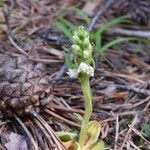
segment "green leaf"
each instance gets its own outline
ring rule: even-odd
[[[58,21],[57,21],[53,24],[58,27],[65,35],[71,39],[72,35],[72,31],[73,31],[78,27],[71,22],[63,18],[59,18]],[[81,10],[77,8],[73,8],[75,7],[67,9],[68,10],[74,11],[87,23],[91,22],[90,21],[90,18]]]
[[[74,8],[70,8],[70,10],[72,10],[76,12],[76,14],[78,14],[86,23],[90,23],[90,19],[91,20],[89,16],[88,18],[88,15],[80,9],[78,8],[72,7]]]
[[[71,140],[76,138],[77,136],[77,134],[75,133],[70,132],[66,132],[60,131],[62,132],[56,132],[57,136],[62,140],[60,141],[66,142],[71,141]]]
[[[143,130],[143,132],[145,136],[146,137],[150,138],[150,124],[145,124]]]
[[[94,120],[95,121],[90,121],[87,126],[87,130],[86,128],[87,131],[85,136],[85,140],[84,145],[85,143],[84,149],[87,149],[96,142],[97,142],[100,132],[101,128],[101,126],[99,122]]]
[[[65,24],[59,21],[57,21],[53,24],[56,26],[69,38],[71,39],[72,38],[72,34],[70,30],[70,28],[68,28],[68,27],[64,25]]]
[[[69,21],[63,18],[59,18],[59,21],[69,28],[69,30],[74,30],[76,27],[76,25],[75,25]]]
[[[116,39],[112,41],[110,41],[110,42],[106,44],[101,48],[100,48],[99,52],[100,50],[100,53],[102,53],[111,47],[120,43],[127,41],[134,41],[139,39],[135,38],[120,38],[122,37]]]
[[[105,23],[104,25],[101,26],[103,27],[99,28],[99,30],[95,32],[102,33],[108,29],[109,28],[115,25],[122,23],[129,23],[130,21],[128,19],[129,15],[125,15],[127,16],[123,16],[113,19],[114,20],[107,22],[109,23]]]
[[[81,148],[78,142],[75,142],[74,146],[74,150],[81,150]]]
[[[101,41],[103,32],[104,32],[109,29],[109,28],[113,26],[121,23],[125,23],[130,22],[126,19],[128,19],[129,15],[125,15],[127,16],[124,16],[114,19],[113,20],[108,22],[109,23],[106,23],[99,28],[95,33],[95,44],[97,49],[100,49],[101,47]]]
[[[89,149],[92,150],[105,150],[105,145],[103,141],[101,140],[93,144],[91,148]]]

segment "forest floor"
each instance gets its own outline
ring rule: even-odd
[[[88,26],[88,25],[79,14],[70,9],[73,7],[77,7],[93,18],[94,16],[103,6],[102,0],[96,0],[92,2],[71,0],[39,0],[16,0],[12,1],[6,1],[7,8],[5,5],[4,11],[10,13],[8,18],[10,22],[4,23],[4,13],[1,8],[0,15],[1,24],[0,25],[0,47],[4,47],[5,49],[13,52],[17,52],[23,50],[35,60],[43,63],[50,68],[53,85],[51,93],[54,97],[52,108],[49,112],[49,118],[41,113],[47,122],[52,128],[55,131],[65,130],[66,131],[79,131],[80,124],[75,114],[83,115],[84,109],[83,95],[78,81],[69,77],[66,73],[67,70],[64,66],[65,52],[70,46],[69,40],[54,24],[58,19],[62,17],[68,20],[77,26],[80,25]],[[136,38],[142,38],[147,42],[125,42],[114,46],[105,51],[98,62],[96,67],[95,76],[90,80],[93,97],[93,106],[94,108],[91,120],[95,119],[100,121],[102,127],[100,137],[105,143],[109,150],[146,150],[150,149],[150,44],[149,37],[139,36]],[[28,149],[26,143],[30,143],[27,138],[14,119],[9,119],[11,120],[0,121],[0,138],[1,144],[0,149],[16,150],[20,146],[20,150]],[[121,24],[109,29],[108,31],[103,34],[102,39],[103,45],[118,36],[117,29],[122,29],[123,31],[119,37],[125,37],[126,30],[131,30],[133,33],[138,32],[143,33],[150,29],[149,25],[145,26]],[[49,146],[43,136],[35,126],[31,119],[21,118],[21,119],[24,124],[30,131],[40,148],[38,149],[50,149]],[[94,30],[107,22],[108,22],[116,17],[116,9],[112,6],[105,11],[91,29]]]

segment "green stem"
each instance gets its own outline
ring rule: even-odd
[[[89,78],[87,75],[83,75],[85,76],[80,79],[81,85],[82,90],[83,92],[85,103],[85,112],[84,117],[82,121],[80,135],[79,139],[79,143],[81,147],[82,148],[84,144],[85,140],[86,132],[86,128],[92,114],[92,99],[90,87]]]

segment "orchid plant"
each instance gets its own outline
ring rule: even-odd
[[[84,97],[85,107],[85,111],[83,119],[82,117],[81,129],[79,137],[79,142],[75,142],[74,145],[74,150],[105,150],[103,141],[98,140],[98,139],[100,132],[101,126],[99,122],[97,121],[90,121],[90,116],[91,118],[93,108],[92,103],[92,96],[90,86],[90,77],[94,77],[95,64],[92,56],[93,52],[93,47],[90,41],[90,35],[88,31],[82,26],[79,26],[74,32],[72,38],[72,42],[71,51],[73,56],[72,63],[72,64],[67,73],[71,78],[77,78],[80,82]]]

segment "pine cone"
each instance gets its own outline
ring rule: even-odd
[[[130,14],[131,14],[131,15],[130,19],[135,22],[142,25],[147,25],[149,21],[150,17],[150,0],[120,0],[122,1],[118,2],[119,4],[117,9],[119,17],[120,16]]]
[[[42,64],[40,63],[36,63],[32,61],[27,59],[25,56],[13,57],[10,56],[6,54],[0,54],[0,105],[0,109],[5,107],[7,111],[8,110],[11,109],[19,114],[23,112],[27,107],[37,105],[37,102],[40,106],[40,99],[46,96],[49,92],[49,88],[48,77],[46,74],[46,70]]]

